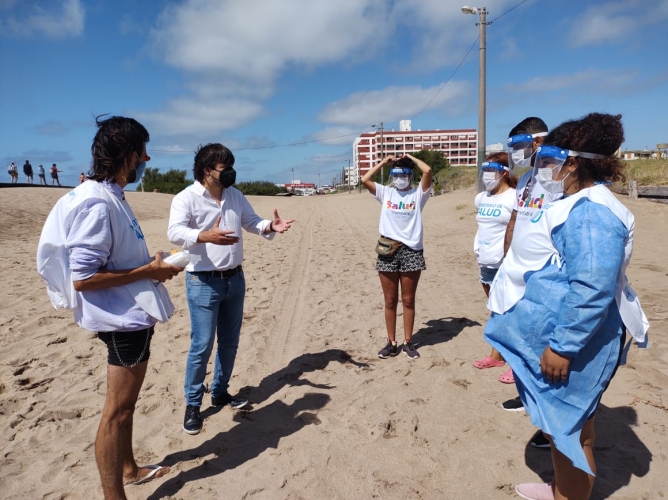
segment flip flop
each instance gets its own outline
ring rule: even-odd
[[[143,469],[152,469],[147,475],[140,479],[136,481],[128,483],[124,486],[133,485],[138,485],[143,484],[152,480],[155,479],[155,476],[159,470],[163,469],[165,467],[158,465],[146,465],[138,468]]]
[[[508,369],[508,370],[501,375],[500,375],[498,379],[501,383],[508,384],[514,384],[515,382],[514,375],[512,371],[512,369]]]
[[[505,362],[496,360],[490,356],[486,356],[483,360],[477,360],[473,362],[473,366],[478,369],[482,369],[505,366]]]

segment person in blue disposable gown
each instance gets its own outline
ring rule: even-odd
[[[637,300],[624,275],[632,252],[633,217],[603,184],[624,179],[622,162],[613,155],[624,140],[621,116],[593,113],[581,119],[564,123],[551,132],[538,152],[534,168],[535,178],[552,197],[559,200],[545,206],[534,218],[528,244],[515,255],[509,252],[493,284],[488,305],[493,312],[485,330],[486,340],[501,353],[513,370],[519,394],[533,424],[541,428],[552,442],[552,457],[555,473],[552,483],[520,484],[515,489],[521,497],[531,499],[588,499],[593,486],[595,470],[593,453],[595,410],[620,361],[626,326],[637,340],[643,340],[648,325]],[[504,294],[493,294],[498,281]]]

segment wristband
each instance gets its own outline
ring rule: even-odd
[[[270,224],[269,228],[271,232],[276,232],[274,228],[273,227],[273,219],[270,223]]]

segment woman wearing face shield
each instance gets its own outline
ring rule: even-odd
[[[481,166],[482,176],[485,191],[477,194],[475,198],[475,206],[477,210],[476,219],[479,228],[474,239],[474,249],[480,269],[480,282],[485,293],[489,296],[490,287],[504,256],[504,236],[514,205],[517,180],[511,173],[508,164],[508,154],[503,152],[490,155]],[[479,360],[473,361],[473,366],[479,369],[498,367],[505,365],[503,358],[496,349],[492,348],[491,354]]]
[[[535,180],[557,201],[547,204],[533,217],[523,239],[529,250],[522,259],[514,259],[511,251],[504,261],[490,292],[488,305],[493,312],[485,328],[485,337],[503,356],[514,371],[518,391],[531,420],[549,437],[555,474],[552,483],[520,484],[515,489],[525,499],[589,499],[594,481],[594,416],[598,404],[621,360],[626,330],[640,343],[645,342],[648,322],[624,274],[632,252],[634,217],[604,184],[624,180],[624,164],[615,155],[624,138],[620,115],[592,113],[581,119],[563,123],[551,132],[537,151],[534,167]],[[502,281],[503,295],[496,296],[495,287]]]
[[[411,359],[419,358],[419,354],[411,342],[415,315],[415,294],[421,271],[426,269],[423,251],[422,211],[431,194],[432,178],[432,167],[408,154],[398,159],[392,156],[385,158],[362,177],[362,182],[369,191],[382,205],[379,226],[380,236],[398,243],[398,247],[391,256],[378,255],[376,267],[379,273],[385,304],[384,312],[388,339],[384,348],[379,351],[378,355],[382,360],[403,352]],[[396,316],[400,283],[403,312],[404,342],[399,346],[396,340]],[[372,176],[384,165],[391,166],[388,186],[384,186],[373,181]],[[412,185],[414,167],[419,168],[422,174],[419,187]]]

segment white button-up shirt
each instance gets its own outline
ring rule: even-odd
[[[168,238],[171,243],[182,246],[183,250],[188,250],[194,257],[185,269],[190,272],[234,269],[243,263],[243,241],[241,229],[261,235],[268,239],[273,239],[275,233],[263,234],[271,221],[263,219],[257,215],[244,195],[234,187],[224,188],[220,205],[209,193],[200,182],[196,181],[193,185],[189,186],[174,197],[171,207],[168,231]],[[232,245],[218,245],[210,243],[197,243],[199,232],[212,228],[218,216],[222,218],[218,229],[235,231],[229,236],[238,236],[240,241]]]

